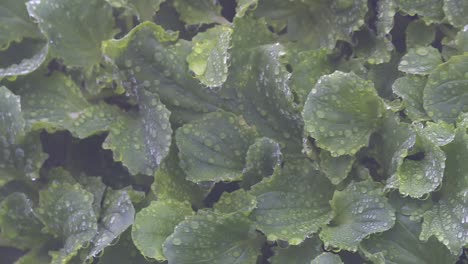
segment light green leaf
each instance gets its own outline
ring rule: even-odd
[[[468,55],[462,55],[460,56],[454,56],[447,62],[436,67],[430,75],[425,88],[423,97],[424,103],[424,108],[430,117],[436,121],[441,120],[449,123],[453,123],[461,112],[468,112],[468,75],[466,71],[468,68]]]
[[[199,207],[202,205],[204,194],[197,184],[187,180],[184,172],[180,167],[176,147],[173,146],[168,156],[164,160],[154,176],[154,184],[152,185],[152,189],[159,199],[164,200],[173,200],[181,202],[186,201]]]
[[[396,173],[389,179],[386,188],[398,188],[401,194],[417,198],[421,198],[422,196],[435,190],[441,184],[444,172],[446,158],[444,152],[440,149],[436,143],[425,137],[424,133],[418,133],[414,147],[411,153],[403,161],[397,169]]]
[[[371,234],[385,231],[390,229],[394,225],[395,219],[395,215],[394,210],[383,195],[382,191],[378,183],[367,181],[362,182],[353,182],[342,191],[335,191],[331,204],[334,213],[334,217],[330,224],[324,227],[320,233],[320,237],[325,244],[325,248],[330,247],[352,251],[356,251],[359,244],[362,240]]]
[[[440,194],[440,198],[432,208],[424,213],[424,219],[420,239],[427,240],[433,235],[448,248],[453,255],[460,255],[462,247],[468,246],[468,172],[468,167],[466,161],[468,157],[468,138],[465,127],[458,129],[454,141],[443,148],[447,156],[445,173]]]
[[[153,175],[165,156],[169,153],[169,149],[171,142],[172,129],[169,120],[170,113],[156,95],[144,90],[136,91],[138,100],[138,112],[129,112],[112,123],[110,130],[111,132],[103,144],[103,148],[112,150],[115,161],[120,161],[129,169],[130,173],[135,174],[142,173],[148,175]]]
[[[417,15],[422,16],[422,19],[428,24],[435,22],[442,22],[444,17],[444,13],[442,8],[443,4],[443,0],[394,0],[399,8],[403,11],[410,15]]]
[[[353,165],[356,158],[352,156],[345,155],[336,157],[331,156],[330,152],[321,149],[320,156],[320,166],[321,170],[325,175],[331,182],[332,184],[336,185],[343,181],[347,177],[351,170]]]
[[[230,43],[232,28],[225,26],[218,26],[207,30],[207,31],[198,33],[192,40],[193,44],[192,51],[187,58],[190,70],[194,72],[195,76],[200,80],[200,82],[209,87],[217,87],[222,85],[227,79],[229,54],[228,51]]]
[[[418,237],[421,230],[421,223],[411,221],[409,217],[398,214],[396,220],[395,225],[392,229],[381,234],[372,236],[361,243],[360,249],[368,259],[374,263],[405,264],[428,264],[451,263],[456,263],[456,258],[444,246],[433,238],[426,242],[420,241]]]
[[[232,181],[241,179],[243,170],[245,165],[245,156],[249,147],[254,141],[256,134],[255,130],[248,126],[243,119],[233,114],[226,112],[216,112],[214,113],[206,114],[203,118],[183,126],[176,131],[176,142],[179,149],[179,155],[181,162],[181,166],[187,174],[187,179],[194,182],[213,181]]]
[[[353,73],[345,73],[337,71],[332,74],[322,76],[315,87],[311,91],[304,106],[303,115],[305,126],[305,132],[316,139],[317,145],[322,148],[331,152],[331,156],[350,155],[354,155],[359,149],[368,144],[370,134],[374,132],[380,124],[384,111],[383,102],[378,96],[371,82],[362,79]]]
[[[26,4],[27,0],[3,0],[0,4],[0,50],[3,50],[7,48],[11,42],[19,42],[25,38],[40,38],[41,35],[37,27],[30,18],[26,8]]]
[[[109,188],[106,192],[102,204],[102,208],[100,214],[100,221],[98,224],[98,228],[97,235],[93,238],[92,242],[94,245],[89,254],[88,257],[93,257],[99,254],[102,250],[108,246],[128,228],[134,221],[135,210],[128,194],[124,191],[115,191]]]
[[[261,254],[260,249],[264,240],[254,229],[251,222],[242,213],[228,214],[219,214],[208,211],[199,211],[197,215],[188,218],[177,225],[173,234],[166,239],[163,247],[164,253],[170,263],[187,264],[197,263],[204,264],[232,264],[236,263],[255,264],[257,260],[257,256]]]
[[[105,1],[99,0],[75,1],[77,0],[43,0],[41,1],[28,1],[27,6],[30,15],[38,21],[40,29],[48,39],[52,52],[62,58],[67,65],[88,68],[98,63],[101,59],[101,42],[113,36],[113,32],[114,20],[112,14],[112,8]],[[76,27],[78,25],[83,25],[84,22],[86,26]]]
[[[310,264],[341,264],[343,263],[341,259],[338,255],[332,253],[326,252],[324,252],[311,261]]]
[[[159,201],[154,201],[147,207],[138,212],[135,219],[135,223],[132,228],[132,238],[136,247],[137,247],[144,256],[161,261],[166,260],[162,246],[167,237],[174,232],[174,227],[188,216],[194,214],[189,204],[170,200],[157,200]]]
[[[48,54],[49,46],[46,44],[36,53],[32,57],[23,59],[17,64],[12,64],[5,68],[0,68],[0,78],[29,74],[39,68],[46,59]],[[17,52],[15,49],[13,52]]]
[[[426,138],[438,146],[444,146],[448,144],[454,140],[455,136],[455,130],[453,125],[442,122],[435,123],[431,122],[427,122],[425,127],[420,131]]]
[[[405,108],[405,113],[409,116],[411,120],[416,121],[424,121],[429,119],[423,107],[423,98],[424,88],[426,84],[427,80],[427,76],[415,75],[406,75],[406,76],[399,78],[393,83],[392,88],[393,92],[397,95],[403,99],[403,104]]]
[[[177,11],[180,15],[180,19],[185,22],[189,25],[201,24],[222,23],[227,22],[221,15],[221,7],[216,1],[208,0],[200,0],[196,1],[186,0],[174,0],[173,4]]]
[[[252,211],[257,205],[256,197],[242,189],[235,191],[230,193],[224,192],[217,203],[214,206],[214,211],[223,214],[234,213],[239,211],[249,215]]]
[[[47,189],[40,192],[39,206],[37,213],[40,219],[45,226],[45,231],[60,239],[63,243],[63,248],[59,251],[55,251],[51,253],[53,259],[51,263],[62,263],[67,261],[77,254],[77,251],[81,248],[93,238],[97,231],[97,220],[92,207],[93,198],[92,194],[82,189],[79,184],[72,185],[67,183],[62,184],[52,183]]]
[[[268,260],[273,264],[295,263],[296,264],[309,264],[312,260],[323,252],[322,247],[323,243],[318,237],[318,235],[314,235],[304,241],[298,245],[292,245],[286,248],[274,247],[273,250],[276,253]]]
[[[282,153],[280,147],[278,143],[268,138],[263,137],[255,140],[255,143],[250,146],[247,152],[246,157],[246,163],[244,171],[244,180],[239,184],[245,189],[249,189],[253,185],[261,181],[265,177],[271,176],[275,168],[281,164],[282,160]]]
[[[295,97],[295,100],[302,106],[305,102],[310,91],[322,75],[329,74],[332,72],[332,67],[329,58],[329,51],[325,49],[311,50],[303,50],[299,48],[292,48],[287,54],[288,61],[292,68],[292,72],[290,84]]]
[[[43,226],[40,221],[36,217],[32,207],[33,205],[31,200],[23,193],[14,192],[1,201],[0,206],[0,223],[1,237],[7,241],[9,245],[23,250],[32,248],[43,242],[47,238],[45,234],[41,233],[41,230]]]
[[[219,98],[211,91],[203,86],[194,78],[190,74],[186,60],[192,49],[192,43],[184,40],[177,41],[177,33],[168,33],[161,27],[149,22],[144,22],[136,27],[121,40],[110,40],[103,43],[104,54],[114,60],[124,78],[124,86],[129,94],[135,94],[134,90],[145,89],[159,96],[160,100],[171,111],[171,121],[179,125],[198,118],[204,113],[216,111],[220,102]]]
[[[464,26],[468,25],[468,19],[466,15],[468,12],[468,2],[467,2],[463,0],[443,0],[444,4],[443,9],[446,15],[449,22],[453,25],[457,27],[463,28]]]
[[[388,34],[389,34],[392,29],[394,25],[394,18],[396,11],[396,5],[394,1],[392,0],[384,0],[377,2],[377,19],[376,26],[377,32],[379,37],[384,37]]]
[[[434,25],[428,25],[422,20],[416,20],[411,22],[408,26],[406,30],[406,44],[407,48],[426,47],[428,46],[435,40],[436,28]]]
[[[419,46],[408,50],[408,53],[403,56],[398,67],[400,71],[411,74],[426,75],[431,73],[438,65],[442,63],[441,55],[438,50],[432,47],[423,47]]]
[[[318,231],[319,227],[328,223],[332,219],[332,214],[330,206],[328,202],[332,196],[333,187],[322,173],[314,169],[312,163],[304,159],[293,162],[292,160],[284,164],[284,169],[276,169],[271,178],[267,178],[252,187],[251,193],[257,197],[257,206],[252,215],[258,229],[265,233],[268,239],[272,241],[279,240],[287,241],[291,245],[297,245],[304,241],[306,237]]]
[[[246,13],[248,11],[256,8],[258,3],[258,0],[236,0],[237,4],[236,9],[236,16],[239,17],[243,17]]]

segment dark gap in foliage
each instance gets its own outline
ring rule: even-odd
[[[350,263],[348,264],[359,263],[367,263],[365,259],[358,253],[355,252],[355,253],[349,251],[343,250],[341,250],[338,254],[343,261],[344,259],[344,263]]]
[[[262,255],[259,258],[257,263],[262,264],[267,264],[271,263],[267,260],[270,258],[274,255],[274,251],[272,249],[278,244],[275,242],[270,242],[266,241],[262,246],[261,251]]]
[[[448,39],[455,38],[457,30],[450,25],[446,24],[442,24],[436,27],[436,32],[434,41],[431,44],[433,47],[439,50],[439,52],[442,52],[443,44],[442,45],[442,40],[446,37],[450,38]]]
[[[48,65],[47,67],[48,71],[46,75],[49,76],[50,76],[56,71],[64,73],[67,73],[67,69],[65,65],[63,63],[56,59],[52,59]]]
[[[101,176],[103,183],[115,189],[119,189],[132,184],[135,179],[129,173],[127,169],[119,162],[113,160],[112,151],[103,149],[101,146],[108,133],[104,133],[86,138],[81,140],[74,137],[68,132],[58,132],[50,134],[45,132],[41,133],[41,140],[44,152],[48,154],[49,158],[45,161],[41,173],[41,177],[47,179],[47,175],[48,171],[56,167],[62,167],[74,174],[84,173],[89,176]]]
[[[415,20],[419,17],[415,16],[405,16],[397,12],[394,18],[394,25],[390,32],[390,34],[392,37],[392,42],[395,47],[397,52],[401,52],[399,53],[405,52],[406,48],[406,29],[408,25],[411,21]]]
[[[383,174],[381,172],[380,174],[381,168],[380,164],[373,158],[371,157],[364,157],[359,160],[359,163],[368,169],[370,176],[376,181],[380,181],[378,182],[385,181],[385,178]]]
[[[26,253],[26,252],[23,251],[19,249],[10,247],[0,247],[0,264],[8,264],[15,263],[20,257]]]
[[[44,46],[46,44],[44,40],[41,40],[29,38],[25,38],[20,42],[14,42],[10,43],[8,48],[5,50],[0,50],[0,68],[6,68],[14,64],[19,64],[26,58],[31,58],[37,54]]]
[[[294,72],[293,71],[293,67],[292,69],[291,63],[290,65],[289,63],[285,65],[285,69],[290,73]]]
[[[377,30],[376,26],[378,10],[377,7],[377,1],[375,0],[369,0],[367,5],[368,7],[368,12],[367,12],[365,17],[366,23],[369,29],[370,29],[374,32],[378,31]]]
[[[219,199],[224,192],[229,192],[229,193],[234,191],[240,189],[240,185],[236,182],[219,182],[214,185],[214,186],[210,192],[205,198],[203,202],[204,203],[206,207],[212,207]]]
[[[219,0],[219,4],[222,6],[222,10],[221,12],[222,16],[228,20],[228,21],[232,22],[236,14],[236,8],[237,4],[235,0]]]
[[[173,6],[172,1],[166,1],[161,4],[158,12],[156,13],[154,21],[157,24],[161,26],[166,30],[171,31],[179,31],[179,38],[187,40],[191,40],[198,32],[199,27],[186,27],[185,23],[181,21],[179,15]]]
[[[422,151],[416,153],[415,154],[409,155],[408,156],[404,158],[404,160],[408,160],[419,161],[423,160],[425,157],[425,153]]]
[[[138,106],[130,103],[127,96],[122,95],[118,95],[116,96],[112,96],[104,99],[105,102],[111,105],[114,105],[122,109],[122,110],[129,111],[133,110],[137,111],[138,110]]]
[[[339,61],[343,59],[348,60],[353,54],[353,48],[351,44],[351,43],[339,40],[338,40],[335,45],[332,56],[331,54],[330,56],[330,60],[336,64],[339,64]]]

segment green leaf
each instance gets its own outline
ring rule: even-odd
[[[241,179],[243,170],[245,165],[245,156],[249,147],[253,142],[256,135],[255,130],[248,126],[243,119],[227,112],[214,112],[206,115],[201,119],[185,125],[176,131],[176,142],[179,149],[179,155],[181,162],[181,166],[187,174],[187,179],[194,182],[213,181],[232,181]]]
[[[418,133],[415,144],[412,150],[414,156],[408,155],[397,169],[396,173],[389,179],[386,188],[398,188],[401,194],[417,198],[421,198],[422,196],[435,190],[441,184],[444,172],[446,158],[444,152],[440,149],[436,143],[425,137],[424,133]]]
[[[113,32],[114,20],[112,16],[112,8],[105,1],[99,0],[82,1],[70,0],[45,0],[43,1],[28,1],[27,6],[30,15],[38,21],[40,29],[48,39],[52,52],[62,58],[67,65],[88,68],[98,63],[101,59],[101,42],[113,36]],[[86,26],[80,27],[78,31],[76,25],[81,25],[86,22]]]
[[[357,46],[355,47],[356,55],[363,59],[368,63],[374,65],[378,64],[387,63],[391,60],[391,52],[394,48],[391,42],[385,34],[381,36],[377,35],[369,29],[363,29],[363,30],[356,32],[355,35]]]
[[[58,252],[56,251],[51,253],[53,259],[51,263],[62,263],[71,259],[77,252],[81,248],[93,238],[97,231],[96,217],[92,207],[93,198],[92,194],[86,191],[78,184],[73,185],[66,183],[63,184],[51,183],[47,189],[40,192],[39,206],[37,213],[41,221],[45,226],[45,231],[59,238],[63,243],[63,248]]]
[[[462,28],[468,24],[468,20],[466,16],[468,12],[468,4],[466,1],[460,0],[443,0],[444,4],[443,9],[446,15],[449,22],[454,26]]]
[[[444,146],[448,144],[454,140],[455,136],[455,130],[453,125],[448,124],[444,122],[432,123],[434,122],[427,122],[425,127],[420,131],[425,137],[438,146]]]
[[[408,216],[397,214],[395,225],[392,229],[381,234],[372,236],[361,243],[360,249],[368,259],[375,263],[421,264],[455,263],[456,259],[443,245],[434,239],[424,242],[420,241],[418,237],[421,230],[421,222],[412,222]]]
[[[347,177],[351,170],[353,165],[356,158],[352,156],[345,155],[336,157],[331,156],[330,152],[323,150],[320,153],[320,166],[321,170],[325,175],[331,182],[332,184],[336,185],[343,181]]]
[[[192,49],[192,43],[184,40],[177,41],[177,33],[168,33],[161,27],[149,22],[144,22],[136,27],[121,40],[110,40],[103,43],[104,54],[114,60],[124,78],[124,86],[129,94],[135,94],[134,90],[145,89],[159,96],[160,100],[171,111],[171,120],[179,125],[198,118],[204,113],[216,111],[220,102],[216,95],[204,87],[190,74],[186,60]]]
[[[278,143],[268,138],[263,137],[255,140],[255,143],[250,146],[247,152],[246,157],[246,163],[244,171],[244,180],[239,184],[245,189],[249,189],[253,185],[261,181],[265,177],[271,176],[276,167],[280,165],[282,161],[282,153],[280,147]]]
[[[416,75],[407,75],[397,79],[393,84],[392,89],[394,93],[403,99],[403,104],[405,108],[405,113],[414,121],[424,121],[429,119],[423,107],[423,98],[424,88],[428,79],[424,76]]]
[[[115,191],[109,188],[106,192],[102,204],[100,216],[100,221],[98,224],[98,229],[97,234],[92,241],[94,245],[89,254],[88,257],[95,256],[108,246],[128,228],[134,222],[135,210],[129,196],[126,191]]]
[[[137,247],[144,256],[161,261],[166,260],[162,246],[167,237],[174,232],[174,227],[188,216],[194,214],[189,204],[170,200],[157,200],[159,201],[154,201],[147,207],[138,212],[136,216],[135,223],[132,228],[132,238],[136,247]]]
[[[416,20],[411,22],[408,26],[406,30],[406,44],[407,48],[426,47],[428,46],[435,40],[436,28],[434,25],[428,25],[422,20]]]
[[[390,229],[394,225],[395,219],[395,215],[394,210],[383,195],[379,184],[374,182],[366,181],[362,182],[353,182],[342,191],[335,191],[331,204],[334,213],[334,217],[330,224],[324,227],[320,233],[320,237],[325,244],[325,247],[332,247],[352,251],[356,251],[359,244],[362,240],[371,234],[385,231]]]
[[[309,264],[312,260],[323,252],[322,247],[323,243],[322,242],[317,235],[313,235],[305,240],[305,241],[298,245],[292,245],[286,248],[274,247],[273,250],[276,253],[269,259],[272,264],[294,263],[297,264]]]
[[[223,214],[233,213],[241,211],[247,215],[249,215],[252,211],[257,205],[256,197],[242,189],[229,193],[223,193],[219,200],[214,206],[214,211]]]
[[[408,50],[408,53],[403,56],[398,67],[400,71],[411,74],[426,75],[431,73],[438,65],[442,63],[441,55],[438,50],[432,47],[420,47],[413,48]]]
[[[164,160],[154,176],[154,184],[152,185],[152,189],[160,200],[173,200],[181,202],[186,201],[196,206],[201,207],[204,194],[197,184],[187,180],[184,172],[179,165],[179,160],[175,146],[174,145],[168,156]]]
[[[40,38],[41,35],[37,27],[30,18],[26,8],[26,4],[27,0],[3,0],[0,6],[0,50],[7,49],[11,42],[19,42],[25,38]]]
[[[345,73],[337,71],[332,74],[322,76],[315,87],[311,91],[304,106],[303,115],[305,126],[305,132],[316,139],[317,145],[322,148],[331,152],[331,156],[350,155],[355,154],[359,149],[368,144],[370,134],[374,132],[380,124],[384,111],[383,102],[378,96],[371,82],[362,79],[353,73]]]
[[[313,169],[313,163],[303,159],[294,162],[290,161],[286,163],[283,169],[276,169],[271,178],[267,178],[252,187],[251,193],[257,197],[257,206],[252,215],[258,229],[265,233],[268,239],[272,241],[279,240],[287,241],[291,245],[297,245],[304,241],[306,237],[318,231],[319,227],[328,223],[332,217],[332,213],[328,201],[332,197],[333,187],[321,172]]]
[[[23,58],[18,64],[14,63],[4,68],[0,68],[0,79],[7,77],[29,74],[39,68],[45,61],[47,57],[49,49],[49,45],[46,44],[30,58]],[[14,49],[12,53],[17,52]],[[10,49],[6,52],[10,51]]]
[[[424,108],[430,117],[436,121],[441,120],[450,123],[454,122],[460,113],[468,111],[468,93],[467,95],[468,74],[466,74],[466,69],[468,69],[468,55],[463,55],[461,56],[454,56],[447,62],[436,67],[430,75],[424,90]]]
[[[153,175],[165,156],[169,153],[169,149],[171,142],[172,129],[169,120],[170,113],[160,101],[158,96],[142,89],[141,91],[136,91],[138,100],[138,112],[130,112],[113,122],[111,126],[111,132],[103,144],[103,148],[112,150],[115,161],[120,161],[129,169],[130,173],[135,174],[142,173],[148,175]]]
[[[31,200],[23,193],[14,192],[1,201],[0,206],[0,227],[2,240],[3,239],[7,240],[9,245],[23,250],[32,248],[43,242],[46,238],[45,234],[41,233],[41,229],[43,226],[40,221],[36,217],[32,207],[33,205]]]
[[[247,12],[248,11],[256,8],[258,3],[258,0],[236,0],[237,4],[236,9],[236,16],[239,17],[243,17]]]
[[[142,264],[155,263],[147,259],[140,254],[139,250],[135,247],[131,237],[131,230],[127,229],[121,236],[117,244],[107,247],[106,249],[100,257],[97,263],[102,264],[128,263],[137,264]]]
[[[460,254],[462,247],[468,246],[468,215],[467,211],[468,205],[468,173],[468,167],[466,161],[468,154],[468,136],[466,135],[465,128],[460,128],[457,131],[454,141],[443,148],[447,156],[445,173],[444,178],[440,192],[440,198],[432,208],[424,213],[424,219],[420,239],[427,240],[433,235],[448,248],[454,256]]]
[[[197,215],[187,218],[176,226],[173,234],[166,239],[163,247],[164,253],[170,263],[187,264],[185,263],[227,264],[238,263],[255,264],[264,240],[254,229],[251,222],[244,215],[239,213],[231,214],[219,214],[208,211],[199,211]]]
[[[341,259],[338,255],[331,253],[328,252],[324,252],[318,256],[309,263],[314,264],[341,264],[343,263]]]
[[[187,0],[174,0],[173,4],[177,11],[180,15],[180,19],[185,22],[189,25],[201,24],[222,23],[226,21],[221,15],[221,7],[216,1],[206,0],[193,1]]]
[[[423,17],[421,18],[428,24],[435,22],[441,22],[444,17],[444,13],[442,8],[443,4],[443,0],[427,0],[423,1],[405,0],[395,0],[398,7],[403,11],[412,16],[416,14]]]
[[[187,58],[187,61],[190,69],[200,81],[200,82],[209,87],[217,87],[222,85],[227,79],[229,54],[228,51],[230,43],[232,28],[225,26],[216,26],[218,27],[211,28],[204,32],[200,32],[192,39],[193,43],[192,51]]]

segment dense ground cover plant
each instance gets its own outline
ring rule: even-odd
[[[464,0],[301,0],[247,0],[227,1],[197,0],[0,0],[0,263],[10,263],[222,263],[467,263],[463,252],[468,244],[468,2]]]

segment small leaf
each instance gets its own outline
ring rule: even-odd
[[[257,205],[256,197],[242,189],[235,191],[230,193],[224,192],[217,203],[213,207],[215,212],[225,214],[239,212],[239,211],[249,215],[252,211]]]
[[[98,63],[101,59],[101,41],[105,40],[113,36],[113,32],[114,20],[112,16],[112,8],[105,1],[97,0],[82,1],[70,0],[46,0],[41,1],[28,1],[27,6],[30,15],[38,21],[40,29],[48,39],[51,50],[65,61],[66,65],[88,68]],[[86,27],[82,27],[77,31],[75,26],[86,23]]]
[[[332,219],[332,214],[328,201],[332,197],[333,187],[322,173],[314,169],[312,163],[304,159],[293,162],[285,163],[284,169],[277,169],[272,176],[253,186],[251,192],[253,195],[257,196],[257,206],[252,215],[258,229],[265,233],[268,239],[272,241],[279,240],[287,241],[291,245],[297,245],[304,241],[306,237],[318,231],[319,227],[328,223]]]
[[[441,55],[438,50],[432,47],[420,47],[409,49],[408,53],[403,56],[398,67],[400,71],[411,74],[426,75],[431,73],[438,65],[442,63]]]
[[[174,227],[180,222],[193,213],[191,207],[186,203],[178,202],[170,200],[160,200],[158,201],[154,201],[147,207],[138,212],[135,219],[135,223],[132,228],[132,238],[136,247],[137,247],[144,256],[155,259],[159,261],[164,261],[166,259],[162,246],[167,237],[174,232]]]
[[[353,73],[345,73],[337,71],[335,73],[322,76],[315,87],[311,91],[307,99],[303,112],[303,116],[305,124],[305,132],[315,138],[318,146],[331,152],[331,156],[353,155],[362,147],[367,145],[371,133],[375,131],[381,122],[384,111],[383,102],[378,96],[371,82],[362,79]]]
[[[311,261],[311,264],[343,264],[343,263],[340,257],[336,254],[330,253],[328,252],[324,252]]]
[[[422,20],[416,20],[411,22],[408,26],[406,30],[406,46],[409,48],[414,48],[428,46],[435,40],[436,28],[434,25],[428,25]]]
[[[214,112],[206,115],[201,119],[185,125],[176,131],[176,140],[179,151],[179,155],[181,162],[181,166],[187,174],[187,179],[194,182],[213,181],[228,181],[241,180],[243,169],[245,165],[245,156],[249,147],[253,142],[256,135],[255,131],[247,125],[243,119],[238,117],[233,114],[225,112]]]
[[[257,260],[257,256],[261,254],[260,249],[264,240],[254,229],[251,222],[242,214],[237,213],[233,214],[218,214],[208,211],[199,211],[197,215],[188,218],[177,225],[173,234],[166,239],[163,247],[164,253],[170,263],[186,264],[193,263],[207,264],[216,263],[231,264],[238,263],[255,264]]]
[[[468,79],[468,74],[466,74],[466,69],[468,69],[468,55],[452,56],[449,61],[436,67],[430,75],[424,90],[424,108],[430,117],[436,121],[441,120],[450,123],[454,122],[460,113],[468,111],[468,91],[467,87]]]
[[[343,181],[347,177],[351,170],[354,162],[356,158],[352,156],[345,155],[336,157],[332,157],[328,151],[322,150],[320,153],[320,167],[322,171],[331,182],[332,184],[336,185]]]
[[[314,235],[304,241],[298,245],[292,245],[286,248],[274,247],[273,250],[276,253],[269,259],[272,264],[296,263],[297,264],[309,264],[316,257],[320,255],[323,251],[322,247],[323,245],[322,241],[318,237],[318,235]]]
[[[187,23],[188,25],[203,24],[208,24],[225,21],[221,15],[221,7],[216,1],[206,0],[193,1],[187,0],[174,0],[174,6],[180,15],[180,19]]]
[[[239,17],[243,17],[246,13],[248,11],[252,9],[256,8],[257,4],[258,4],[258,0],[236,0],[237,4],[236,9],[236,16]]]
[[[468,12],[468,4],[466,1],[462,0],[443,0],[444,4],[443,8],[449,22],[453,25],[461,28],[467,25],[468,24],[468,20],[466,16]]]
[[[372,182],[366,181],[364,182],[353,182],[342,191],[336,191],[331,202],[333,210],[335,216],[329,225],[325,226],[320,233],[320,237],[325,244],[325,248],[330,247],[352,251],[356,251],[360,242],[370,234],[381,232],[388,230],[394,225],[395,219],[395,215],[394,210],[383,195],[379,184]]]
[[[200,82],[209,87],[217,87],[222,85],[227,79],[229,54],[228,49],[230,46],[230,42],[232,30],[230,27],[224,26],[218,26],[207,30],[207,31],[198,33],[192,40],[194,45],[190,54],[187,58],[190,70],[194,72],[196,77],[200,80]]]
[[[97,231],[96,217],[92,207],[93,198],[92,194],[82,189],[79,184],[72,185],[67,183],[63,184],[51,183],[47,189],[40,192],[39,206],[37,213],[47,232],[59,238],[63,243],[63,248],[58,252],[56,251],[52,253],[52,263],[62,263],[67,261],[77,254],[77,251],[81,248],[93,238]]]
[[[405,107],[405,113],[414,121],[424,121],[429,119],[423,107],[423,98],[424,88],[427,81],[427,77],[418,75],[408,75],[397,79],[393,84],[392,89],[395,94],[399,96],[403,99],[403,104]]]

